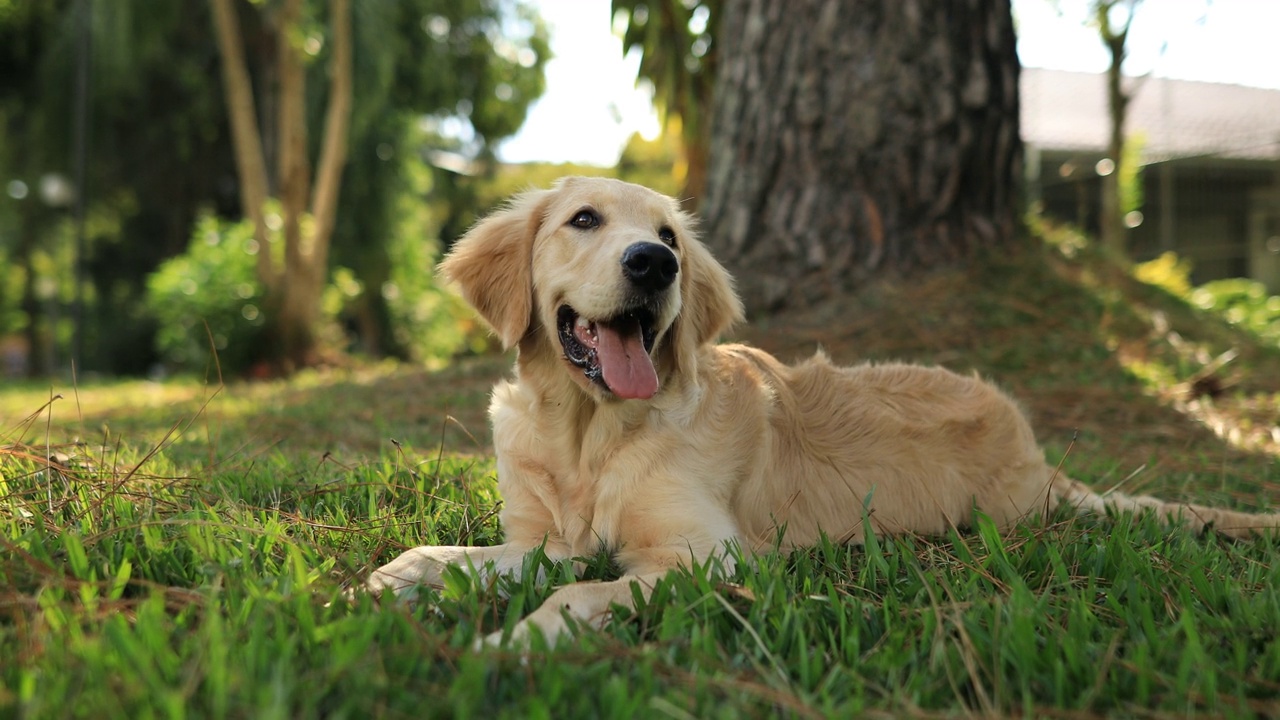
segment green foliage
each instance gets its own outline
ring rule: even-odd
[[[668,118],[678,118],[687,148],[706,141],[710,119],[710,99],[715,80],[714,28],[720,12],[721,0],[612,0],[615,24],[623,27],[623,53],[638,49],[641,54],[639,78],[653,84],[655,103]]]
[[[579,717],[1252,716],[1273,714],[1280,700],[1280,547],[1274,542],[1227,542],[1166,527],[1150,518],[1059,516],[999,533],[990,522],[939,537],[867,538],[863,547],[835,543],[763,556],[719,580],[697,571],[674,573],[659,583],[649,601],[551,652],[470,651],[473,639],[514,622],[572,578],[573,567],[530,557],[546,577],[480,583],[459,572],[411,605],[340,594],[404,548],[421,543],[485,544],[497,541],[495,468],[482,420],[489,387],[509,369],[509,358],[485,356],[433,373],[401,368],[304,373],[292,380],[207,387],[188,380],[53,387],[65,398],[39,414],[51,391],[47,384],[0,387],[0,715],[26,717]],[[1223,324],[1090,259],[1088,247],[1077,247],[1079,261],[1029,250],[907,283],[877,285],[818,314],[787,317],[776,340],[791,351],[820,332],[837,358],[926,358],[993,376],[1029,404],[1052,463],[1090,485],[1223,505],[1276,506],[1280,473],[1274,454],[1240,452],[1139,384],[1116,359],[1118,343],[1156,351],[1140,312],[1164,314],[1186,344]],[[582,580],[615,578],[618,571],[599,555],[583,558]],[[1275,388],[1276,354],[1254,374]]]
[[[143,372],[154,359],[149,325],[141,321],[145,277],[163,259],[183,251],[198,206],[227,207],[226,179],[233,176],[231,156],[219,119],[224,118],[218,74],[210,71],[212,44],[207,1],[181,0],[156,4],[138,0],[93,3],[91,30],[93,79],[90,85],[87,179],[90,218],[111,218],[89,232],[85,269],[89,279],[82,367],[105,372]],[[14,12],[0,18],[0,136],[23,139],[0,152],[0,177],[24,179],[32,191],[13,237],[42,249],[53,246],[68,208],[44,206],[37,189],[48,175],[73,176],[71,125],[79,8],[89,6],[76,0],[13,0]],[[50,313],[27,318],[41,333],[54,335],[60,342],[55,354],[65,358],[62,328],[49,328],[53,317],[70,318],[69,306],[49,302]],[[32,273],[37,279],[54,278],[71,296],[71,263],[60,258],[55,272]],[[30,253],[18,252],[15,260],[23,263]]]
[[[438,201],[423,201],[437,196],[432,169],[422,163],[415,149],[432,141],[414,122],[379,123],[357,152],[377,161],[352,164],[345,175],[342,205],[345,210],[338,218],[333,261],[351,269],[357,290],[342,303],[340,315],[357,333],[355,349],[369,356],[391,356],[437,364],[466,347],[483,346],[486,332],[474,323],[474,316],[453,293],[438,286],[434,265],[439,256],[439,228],[450,210]]]
[[[25,321],[20,305],[21,293],[25,279],[25,269],[12,262],[4,248],[0,247],[0,337],[10,333],[16,332],[23,328]]]
[[[116,218],[111,227],[91,235],[87,268],[90,278],[87,368],[114,373],[142,373],[155,359],[144,313],[146,277],[165,260],[184,252],[200,211],[232,218],[240,209],[208,0],[94,2],[89,196],[91,215]],[[405,179],[429,149],[446,148],[486,157],[492,144],[516,132],[545,85],[543,70],[550,55],[546,29],[526,2],[486,0],[362,0],[352,3],[355,75],[350,158],[345,172],[331,257],[333,267],[348,267],[362,286],[382,288],[388,281],[402,200],[421,190]],[[0,196],[0,247],[26,237],[43,247],[52,246],[62,210],[45,208],[34,196],[40,177],[53,171],[69,177],[70,93],[48,90],[73,87],[76,0],[5,0],[0,18],[0,138],[23,138],[21,143],[0,143],[0,178],[22,178],[33,191],[20,220],[7,196]],[[328,43],[327,1],[307,0],[299,40],[320,49],[308,64],[308,112],[315,128],[324,109]],[[422,338],[421,327],[396,327],[387,301],[375,291],[363,313],[361,346],[373,355],[409,355],[392,341],[397,337]],[[240,20],[246,37],[261,39],[270,30],[275,2],[241,3]],[[271,42],[249,42],[247,59],[255,78],[269,77],[276,52]],[[53,271],[41,273],[69,289],[64,253]],[[61,302],[52,304],[64,325],[71,311]],[[426,117],[437,132],[413,132]],[[269,147],[276,124],[262,123]],[[310,133],[313,161],[321,135]],[[397,319],[423,315],[400,308]],[[31,253],[8,254],[19,263]]]
[[[1134,278],[1161,287],[1175,296],[1181,297],[1200,309],[1220,315],[1229,323],[1251,333],[1269,344],[1280,346],[1280,296],[1270,295],[1262,283],[1245,278],[1234,278],[1211,281],[1195,288],[1190,285],[1191,261],[1179,258],[1174,252],[1166,252],[1153,260],[1135,265],[1133,269]]]
[[[434,237],[431,207],[420,202],[418,192],[399,195],[399,224],[387,247],[390,270],[386,282],[379,288],[369,288],[368,292],[377,292],[387,305],[397,346],[407,348],[409,356],[436,368],[464,349],[479,351],[487,346],[487,329],[476,320],[475,314],[455,292],[440,285],[434,268],[439,255],[438,244],[429,240]],[[425,186],[426,170],[418,170],[419,187]]]
[[[256,253],[270,250],[257,247],[251,221],[227,222],[206,214],[197,220],[187,252],[163,263],[147,280],[147,307],[158,323],[156,346],[164,360],[177,368],[193,370],[211,367],[213,351],[224,373],[237,374],[246,370],[257,356],[264,330],[263,289],[256,275]]]
[[[1120,210],[1122,215],[1141,210],[1144,200],[1142,154],[1146,144],[1146,133],[1139,132],[1126,137],[1123,149],[1124,157],[1119,169],[1118,190],[1120,197]]]
[[[437,236],[450,241],[468,227],[477,212],[470,179],[454,179],[442,171],[430,172],[422,157],[443,149],[485,166],[495,144],[519,130],[531,104],[545,89],[544,69],[550,53],[546,27],[524,2],[418,0],[387,2],[356,3],[356,73],[351,162],[345,171],[333,249],[333,261],[352,269],[365,291],[346,313],[357,321],[360,349],[371,355],[439,359],[477,335],[466,327],[449,327],[461,312],[452,298],[433,290],[433,269],[426,264],[434,249],[423,248],[423,241]]]
[[[211,367],[215,349],[220,370],[230,376],[244,374],[260,356],[260,346],[265,340],[264,292],[256,273],[257,246],[250,220],[233,223],[205,214],[198,219],[188,251],[165,262],[147,281],[147,310],[157,321],[156,348],[166,363],[178,370],[199,371]],[[422,235],[413,231],[421,228],[427,211],[405,197],[403,223],[388,245],[391,270],[387,280],[379,286],[367,287],[352,270],[336,267],[324,292],[321,313],[322,332],[331,346],[340,343],[336,319],[356,315],[367,295],[375,294],[388,306],[397,340],[415,359],[436,367],[468,345],[476,349],[484,347],[485,329],[476,324],[474,315],[456,295],[438,286],[434,273],[435,254],[423,248]],[[272,233],[272,249],[280,246],[279,233]]]
[[[1133,270],[1134,277],[1143,282],[1160,287],[1179,297],[1188,297],[1191,292],[1190,275],[1192,268],[1190,261],[1179,257],[1176,253],[1169,251],[1152,260],[1134,265]]]
[[[1212,281],[1198,287],[1190,293],[1189,298],[1197,307],[1219,313],[1229,322],[1242,328],[1273,344],[1280,345],[1280,296],[1270,295],[1263,284],[1249,279],[1237,278]]]
[[[365,53],[357,52],[357,99],[353,127],[357,137],[378,125],[380,117],[387,113],[417,122],[425,115],[450,127],[468,129],[451,136],[454,141],[469,141],[470,131],[478,137],[469,150],[480,155],[490,145],[519,131],[529,107],[545,90],[544,66],[551,56],[546,28],[534,10],[524,2],[495,2],[488,0],[381,0],[356,4],[356,43]]]
[[[684,177],[684,171],[678,167],[682,161],[678,133],[664,132],[655,140],[647,141],[637,133],[633,133],[625,146],[618,163],[617,174],[622,179],[649,187],[674,197],[678,196],[681,190],[680,183]]]

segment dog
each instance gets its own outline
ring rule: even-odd
[[[1014,402],[989,383],[943,369],[909,364],[834,365],[822,354],[790,367],[752,346],[715,343],[744,313],[730,276],[697,238],[693,221],[671,197],[614,179],[567,177],[547,190],[529,191],[474,226],[442,261],[441,271],[492,328],[505,348],[519,348],[514,377],[495,386],[490,406],[505,543],[494,547],[425,546],[409,550],[370,575],[367,589],[405,593],[418,585],[442,586],[442,571],[451,564],[484,577],[521,572],[526,554],[539,547],[554,562],[608,552],[625,572],[618,581],[567,584],[516,625],[510,640],[527,645],[535,628],[551,644],[576,625],[601,626],[614,604],[634,608],[633,586],[647,599],[655,581],[677,567],[733,567],[733,549],[789,549],[814,544],[822,535],[843,541],[861,541],[865,532],[935,535],[972,524],[979,511],[1002,529],[1065,505],[1091,512],[1155,512],[1173,523],[1244,539],[1280,526],[1280,518],[1116,494],[1102,496],[1048,465],[1026,418]]]

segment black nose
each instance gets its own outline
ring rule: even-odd
[[[621,261],[625,275],[634,285],[647,291],[654,292],[664,290],[672,284],[679,270],[679,263],[674,253],[666,246],[654,243],[642,242],[631,245],[624,251]]]

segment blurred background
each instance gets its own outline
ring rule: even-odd
[[[849,222],[848,243],[871,243],[848,259],[820,245],[792,250],[796,272],[747,249],[727,225],[741,168],[756,164],[740,131],[751,123],[731,112],[764,66],[778,66],[775,88],[805,87],[805,67],[749,43],[770,21],[763,4],[712,0],[0,0],[0,379],[208,373],[213,360],[224,377],[275,377],[304,367],[393,358],[431,364],[487,348],[486,335],[459,301],[435,283],[433,264],[476,218],[514,192],[569,174],[613,175],[679,196],[708,217],[708,241],[738,274],[756,315],[812,299],[794,288],[824,286],[837,270],[855,281],[888,269],[903,273],[960,256],[907,249],[891,213],[899,204],[873,189],[818,208],[857,203],[866,210]],[[900,125],[915,148],[961,148],[959,163],[995,165],[1014,177],[1017,208],[991,210],[1073,224],[1187,293],[1209,286],[1214,304],[1226,293],[1251,299],[1262,324],[1280,319],[1280,177],[1280,4],[1270,0],[1019,0],[993,3],[995,16],[931,9],[922,20],[878,25],[925,37],[997,32],[1008,21],[1016,34],[1016,56],[985,49],[940,60],[960,68],[955,82],[939,79],[937,59],[916,64],[909,44],[892,94],[859,93],[846,110],[823,109],[827,125],[856,129],[882,107],[898,107],[899,117],[918,117],[900,98],[944,88],[938,107],[960,104],[962,120]],[[865,71],[856,30],[831,40],[818,3],[800,3],[783,31],[811,32],[842,64],[829,67],[823,83]],[[984,156],[967,151],[963,117],[1001,115],[1016,139]],[[871,144],[822,145],[821,154],[872,157]],[[959,173],[959,196],[985,183],[968,170]],[[976,238],[1005,233],[998,218],[991,232],[966,219]],[[782,133],[774,144],[791,152],[804,137]],[[819,167],[815,172],[836,185],[840,169]]]

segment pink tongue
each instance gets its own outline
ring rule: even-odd
[[[598,336],[597,355],[605,383],[614,394],[625,399],[647,399],[656,394],[659,384],[653,364],[643,345],[639,328],[633,324],[629,329],[635,330],[622,335],[615,329],[600,322],[596,327]]]

